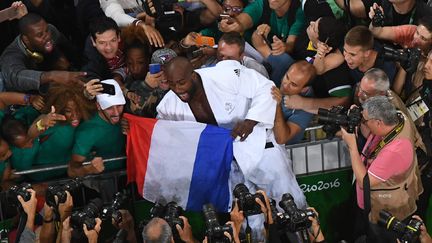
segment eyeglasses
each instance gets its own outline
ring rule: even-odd
[[[236,6],[232,6],[224,4],[223,3],[223,8],[225,12],[230,12],[230,11],[234,13],[241,13],[243,9],[244,8]]]

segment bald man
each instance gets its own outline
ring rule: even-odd
[[[273,87],[272,92],[273,98],[277,101],[276,116],[273,130],[277,144],[293,144],[299,142],[303,137],[305,128],[307,127],[312,119],[313,114],[300,109],[290,109],[286,107],[283,97],[286,95],[299,95],[303,97],[311,97],[313,94],[313,90],[309,85],[316,75],[316,71],[313,65],[303,60],[295,63],[291,66],[283,77],[280,89]]]

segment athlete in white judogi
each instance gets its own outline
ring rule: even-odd
[[[158,118],[166,120],[193,121],[220,126],[225,128],[232,129],[232,136],[240,140],[234,143],[234,155],[244,177],[249,189],[262,189],[266,191],[268,196],[280,201],[283,193],[291,193],[295,200],[298,207],[303,208],[307,205],[304,195],[299,187],[292,169],[292,165],[284,148],[275,142],[272,130],[275,115],[276,103],[271,95],[271,87],[275,84],[252,69],[246,68],[236,61],[228,60],[219,62],[215,67],[194,70],[187,59],[179,57],[171,61],[166,67],[165,71],[171,90],[165,96],[157,107]]]

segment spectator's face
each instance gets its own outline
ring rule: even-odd
[[[82,118],[82,115],[79,109],[78,110],[78,106],[75,101],[71,100],[69,101],[68,101],[65,107],[63,112],[65,117],[66,117],[66,121],[70,123],[72,125],[70,126],[76,127],[79,125]]]
[[[167,78],[171,91],[172,89],[180,99],[184,102],[189,102],[192,98],[195,93],[196,89],[195,77],[193,76],[197,75],[192,72],[185,73],[184,70],[175,70],[171,73],[167,73]]]
[[[43,53],[49,53],[53,51],[54,46],[51,34],[51,32],[49,31],[47,23],[43,20],[42,20],[37,23],[29,26],[28,29],[27,33],[22,36],[23,40],[28,48],[32,51],[35,51]]]
[[[368,56],[369,56],[370,50],[364,51],[362,47],[360,46],[352,46],[345,44],[344,45],[344,49],[343,54],[346,62],[350,69],[355,69],[361,66],[365,61]]]
[[[319,35],[318,34],[318,29],[320,18],[315,21],[311,21],[306,31],[310,41],[313,41],[311,42],[316,43],[318,40]]]
[[[419,48],[422,50],[428,51],[431,47],[432,43],[432,33],[428,31],[428,30],[425,26],[421,25],[418,25],[415,33],[414,36],[413,42],[414,46]]]
[[[425,79],[430,80],[432,80],[432,51],[430,51],[428,57],[426,64],[425,63],[424,69]]]
[[[236,0],[225,0],[223,3],[223,9],[224,13],[228,14],[229,16],[233,18],[239,15],[242,11],[244,7],[242,1]]]
[[[366,110],[363,110],[362,113],[363,116],[362,123],[367,126],[370,130],[371,133],[377,135],[382,133],[381,131],[380,133],[380,128],[379,123],[382,122],[376,119],[373,119],[369,118],[368,113]]]
[[[365,78],[362,78],[361,82],[359,83],[357,95],[359,98],[360,103],[364,103],[367,99],[375,96],[379,94],[375,88],[375,82],[376,81]]]
[[[97,49],[99,53],[107,59],[111,59],[115,57],[117,53],[120,40],[120,38],[117,34],[115,30],[108,30],[100,34],[96,34],[96,36],[95,40],[92,39],[93,46]]]
[[[219,61],[226,60],[232,60],[241,61],[242,57],[242,53],[240,53],[240,47],[236,44],[228,44],[223,41],[220,41],[218,45],[217,56],[217,57]]]
[[[307,83],[309,77],[300,71],[296,66],[292,66],[288,71],[283,78],[280,89],[282,94],[287,95],[293,95],[300,94]]]
[[[9,147],[9,146],[5,140],[0,139],[0,161],[4,161],[8,159],[12,154],[12,152]]]
[[[102,113],[104,119],[113,125],[118,124],[120,121],[123,111],[123,105],[115,105],[103,110],[102,111],[98,105],[98,108]]]
[[[127,55],[126,62],[128,74],[131,75],[134,80],[144,80],[146,76],[147,72],[148,61],[144,54],[144,53],[141,49],[137,48],[132,48],[128,50]]]

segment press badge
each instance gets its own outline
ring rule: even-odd
[[[429,109],[428,107],[420,96],[413,101],[411,105],[407,107],[409,114],[413,121],[415,121],[419,118],[421,117],[429,111]]]

